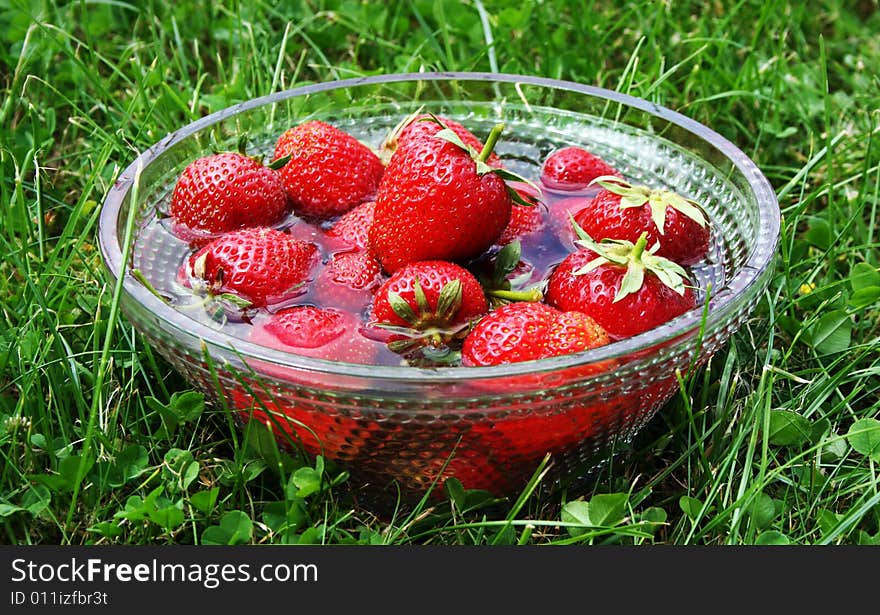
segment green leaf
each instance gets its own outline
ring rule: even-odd
[[[245,544],[251,540],[253,532],[253,523],[246,513],[239,510],[233,510],[224,514],[219,524],[206,528],[202,534],[202,544],[209,545],[232,545]]]
[[[627,267],[627,271],[621,281],[620,286],[613,300],[613,304],[621,300],[631,293],[637,293],[642,286],[644,281],[644,277],[645,269],[640,263],[630,262]]]
[[[846,438],[854,450],[870,458],[875,462],[880,463],[880,421],[872,418],[863,418],[853,423],[850,427],[847,433]]]
[[[820,319],[807,329],[805,339],[819,354],[830,354],[848,350],[850,346],[853,323],[849,314],[843,310],[834,310],[818,318]]]
[[[867,263],[861,262],[854,265],[850,272],[849,279],[851,287],[854,292],[871,287],[880,287],[880,270]]]
[[[6,503],[0,503],[0,517],[6,517],[10,516],[15,513],[21,511],[25,511],[25,509],[19,506]]]
[[[586,533],[587,529],[593,525],[590,519],[590,507],[589,503],[582,501],[573,501],[565,504],[561,512],[561,522],[572,524],[577,524],[584,527],[570,526],[566,528],[569,534],[574,537],[580,536]]]
[[[809,420],[795,412],[783,410],[775,410],[770,413],[769,421],[768,440],[771,444],[781,446],[798,446],[808,442],[811,435],[812,426]]]
[[[618,524],[624,517],[629,496],[625,493],[613,493],[611,494],[600,494],[593,497],[589,503],[589,515],[591,520],[595,525],[609,527]]]
[[[434,137],[450,142],[459,147],[465,151],[470,153],[473,158],[478,154],[473,148],[469,148],[462,140],[459,135],[449,128],[444,128],[434,134]]]
[[[185,391],[172,394],[169,405],[174,411],[182,422],[192,422],[199,418],[203,412],[205,407],[205,398],[203,393],[196,391]]]
[[[760,530],[768,527],[776,516],[776,511],[775,504],[772,497],[762,492],[754,499],[749,511],[749,515],[751,522],[755,528]]]
[[[442,320],[450,320],[460,308],[462,300],[462,284],[460,279],[455,279],[448,282],[442,287],[437,303],[436,313],[438,318]],[[426,305],[428,300],[425,300]]]
[[[696,519],[703,507],[703,503],[698,499],[688,496],[681,496],[679,500],[679,507],[689,519]]]
[[[63,479],[69,489],[73,488],[77,480],[77,473],[79,469],[80,463],[83,458],[81,455],[70,455],[59,462],[58,472]],[[85,459],[85,464],[83,468],[83,477],[86,476],[94,464],[94,458],[88,455]]]
[[[315,468],[307,467],[299,468],[291,477],[288,482],[287,493],[289,498],[297,497],[300,498],[305,498],[320,491],[322,487],[323,463],[323,457],[317,456]]]
[[[853,291],[848,300],[849,305],[855,308],[863,308],[874,304],[880,301],[880,286],[866,286]]]
[[[411,324],[416,322],[418,318],[409,303],[402,298],[399,294],[393,291],[388,291],[387,295],[388,297],[389,305],[397,316],[406,322]]]
[[[123,531],[119,525],[120,524],[108,521],[95,524],[95,525],[87,529],[91,532],[97,533],[107,538],[116,538],[122,535]]]
[[[149,457],[146,448],[141,445],[132,444],[127,447],[117,454],[114,462],[110,467],[110,471],[108,474],[108,481],[111,487],[119,487],[136,478],[142,474],[146,469],[149,463]]]
[[[519,263],[521,258],[521,244],[519,240],[515,240],[502,248],[497,254],[495,258],[493,272],[493,282],[496,287],[500,286],[509,274],[513,272]]]
[[[462,510],[466,500],[465,490],[461,482],[455,478],[447,478],[444,483],[444,488],[449,498],[455,505],[458,510]]]
[[[790,539],[784,534],[774,530],[764,532],[757,536],[755,543],[757,545],[767,545],[782,546],[791,544]]]
[[[818,511],[817,519],[820,531],[823,537],[826,537],[833,534],[839,525],[844,516],[827,509],[822,509]]]
[[[51,502],[52,496],[51,492],[46,486],[39,484],[34,484],[23,495],[20,503],[23,508],[30,512],[32,516],[37,516],[47,508]]]
[[[214,487],[214,488],[197,492],[189,496],[189,501],[192,507],[206,515],[209,515],[213,510],[217,500],[219,492],[219,487]]]
[[[833,239],[833,233],[830,225],[826,220],[816,217],[810,221],[809,227],[804,237],[807,242],[823,250],[827,251],[831,246]]]

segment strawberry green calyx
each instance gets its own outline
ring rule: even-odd
[[[647,203],[650,209],[652,219],[660,234],[663,235],[667,208],[671,207],[692,220],[704,228],[708,226],[708,221],[699,204],[670,190],[654,189],[641,185],[635,185],[617,176],[605,175],[594,179],[591,184],[598,184],[603,188],[621,197],[620,204],[621,209],[641,207]]]
[[[437,302],[437,307],[432,309],[417,276],[413,284],[413,289],[417,313],[410,304],[397,293],[393,291],[388,291],[388,302],[395,314],[407,323],[412,329],[423,330],[433,327],[442,327],[449,324],[460,307],[462,302],[462,286],[461,281],[456,279],[448,282],[442,287]]]
[[[604,239],[598,243],[589,236],[577,223],[572,220],[573,227],[579,238],[575,243],[597,254],[598,257],[571,273],[576,276],[585,274],[609,263],[626,268],[626,273],[613,300],[614,304],[642,288],[646,271],[652,273],[665,285],[680,295],[684,295],[686,271],[679,265],[670,260],[655,254],[660,244],[656,244],[647,250],[647,232],[643,232],[635,244],[629,241]]]
[[[497,143],[499,138],[505,127],[503,123],[498,123],[492,129],[486,140],[483,148],[476,159],[479,162],[486,163],[494,148]]]
[[[289,162],[291,158],[291,153],[286,155],[275,159],[270,162],[267,167],[272,170],[279,170],[283,167]]]

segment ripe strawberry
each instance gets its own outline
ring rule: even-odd
[[[322,305],[335,307],[353,312],[359,312],[372,302],[372,292],[382,282],[381,268],[377,260],[364,249],[354,249],[334,253],[318,275],[313,285],[312,291],[316,301]]]
[[[289,210],[289,204],[279,174],[250,157],[234,152],[225,152],[202,157],[190,163],[179,176],[172,193],[169,213],[174,225],[175,233],[187,240],[210,234],[224,233],[246,227],[270,226],[282,220]]]
[[[375,343],[359,333],[360,321],[354,314],[334,309],[322,309],[312,306],[303,305],[284,309],[256,320],[249,336],[252,342],[293,353],[328,360],[369,364],[375,354]]]
[[[549,278],[545,298],[548,304],[564,311],[576,310],[588,314],[606,330],[612,339],[621,339],[649,330],[695,307],[696,301],[683,269],[671,261],[645,250],[648,236],[644,232],[635,244],[624,240],[607,240],[597,244],[584,233],[578,243],[585,247],[570,254],[553,270]]]
[[[455,327],[483,314],[489,309],[481,286],[474,276],[467,270],[453,263],[442,261],[422,261],[408,265],[394,273],[380,288],[374,297],[372,321],[378,323],[420,330]]]
[[[358,204],[373,197],[383,173],[384,167],[378,157],[372,150],[349,134],[324,122],[312,120],[291,128],[281,135],[276,144],[275,158],[280,159],[289,155],[290,159],[279,171],[286,191],[293,204],[294,212],[308,218],[325,219],[342,214]]]
[[[407,264],[427,260],[466,261],[479,255],[495,243],[510,220],[512,202],[504,180],[485,162],[503,127],[497,126],[490,135],[485,148],[475,159],[467,149],[447,139],[459,140],[451,130],[442,132],[436,136],[419,139],[396,151],[389,163],[377,193],[374,220],[369,232],[369,247],[387,272],[393,273]]]
[[[585,189],[596,177],[618,175],[620,173],[601,158],[580,147],[571,146],[556,150],[546,158],[542,167],[541,183],[549,189],[563,191],[572,191]]]
[[[671,191],[633,185],[617,177],[605,177],[596,181],[602,188],[594,199],[586,201],[584,207],[574,214],[574,219],[586,233],[595,238],[623,239],[634,243],[646,231],[649,245],[660,244],[657,254],[683,265],[692,265],[704,257],[708,249],[710,236],[707,218],[698,204]]]
[[[304,291],[313,266],[317,259],[316,245],[295,239],[281,231],[265,227],[259,227],[234,231],[216,238],[190,257],[187,262],[187,273],[196,280],[200,280],[211,294],[232,293],[249,304],[245,307],[263,307],[292,297]]]
[[[367,249],[369,230],[373,222],[375,207],[375,201],[368,201],[357,206],[343,215],[327,230],[326,235],[344,246],[362,249]]]
[[[445,128],[452,130],[465,145],[477,151],[482,151],[484,145],[475,135],[459,122],[443,116],[424,114],[417,114],[404,119],[403,123],[394,129],[382,144],[381,153],[387,161],[396,150],[427,136],[433,136]],[[501,167],[502,163],[497,154],[491,152],[485,163],[493,167]]]
[[[487,366],[533,360],[583,351],[609,343],[609,335],[588,315],[577,311],[563,312],[543,303],[521,302],[504,305],[494,310],[477,324],[465,340],[462,350],[462,363],[466,366]]]
[[[523,182],[509,182],[508,186],[517,192],[522,200],[529,202],[532,205],[524,205],[514,202],[511,209],[511,217],[501,236],[497,241],[498,245],[507,245],[513,241],[535,233],[543,228],[546,208],[540,199],[540,193],[535,187]]]

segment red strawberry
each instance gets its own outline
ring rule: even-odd
[[[384,168],[378,157],[372,150],[349,134],[324,122],[312,120],[289,129],[277,140],[274,158],[279,159],[289,155],[290,159],[279,171],[285,188],[297,214],[311,218],[325,219],[342,214],[358,204],[373,197],[382,175]]]
[[[483,314],[489,309],[481,286],[474,276],[467,270],[453,263],[442,261],[423,261],[407,265],[391,276],[376,293],[373,304],[373,322],[419,330],[455,327]]]
[[[172,194],[169,212],[177,234],[188,240],[207,234],[223,233],[246,227],[270,226],[280,221],[289,212],[289,205],[279,173],[240,153],[226,152],[199,158],[188,165],[177,180]]]
[[[652,189],[645,186],[635,186],[619,178],[607,177],[597,182],[603,187],[594,199],[586,201],[583,209],[574,214],[574,219],[586,233],[595,238],[623,239],[635,243],[642,233],[647,232],[648,245],[661,244],[656,254],[683,265],[691,265],[703,258],[708,250],[710,234],[707,218],[698,204],[675,193],[667,190]]]
[[[576,311],[564,312],[542,303],[521,302],[507,304],[497,308],[479,322],[465,339],[462,351],[462,363],[466,366],[487,366],[533,360],[588,350],[609,343],[609,336],[594,320],[585,314]]]
[[[589,315],[604,328],[614,340],[638,334],[664,323],[696,306],[695,296],[689,285],[685,271],[675,263],[645,250],[647,243],[646,233],[634,245],[626,240],[607,241],[597,244],[584,234],[579,242],[584,248],[570,254],[554,269],[548,280],[545,299],[548,304],[565,311],[578,310]]]
[[[375,343],[360,334],[359,329],[361,323],[355,315],[335,309],[322,309],[311,306],[294,306],[256,320],[250,335],[250,341],[274,348],[297,354],[334,361],[369,364],[375,354]]]
[[[547,157],[542,167],[541,182],[549,189],[563,191],[572,191],[585,189],[596,177],[604,176],[619,175],[619,172],[601,158],[582,148],[572,146],[556,150]]]
[[[420,114],[405,119],[403,123],[392,132],[382,145],[382,153],[388,159],[398,149],[427,136],[433,136],[445,128],[452,130],[465,145],[477,151],[482,151],[484,144],[470,131],[458,122],[447,117],[427,114]],[[502,167],[501,159],[493,151],[486,160],[487,165],[495,167]]]
[[[387,272],[393,273],[407,264],[427,260],[466,261],[478,256],[497,241],[510,219],[511,199],[504,180],[484,162],[502,130],[500,125],[493,130],[484,149],[475,160],[465,148],[438,136],[419,139],[395,152],[387,167],[377,194],[374,220],[369,232],[369,247]],[[438,134],[457,140],[452,131]]]
[[[531,205],[523,205],[515,202],[511,209],[511,217],[501,236],[497,241],[497,245],[507,245],[513,241],[535,233],[543,228],[546,209],[540,199],[540,193],[535,187],[523,182],[509,182],[508,186],[517,192],[522,200],[531,203]]]
[[[375,201],[368,201],[357,206],[339,218],[326,233],[328,237],[332,238],[345,246],[363,249],[367,248],[369,229],[373,222],[375,207]]]
[[[354,312],[359,311],[371,303],[373,290],[381,283],[381,268],[377,260],[365,250],[355,249],[332,254],[331,258],[318,275],[313,285],[314,298],[322,305],[344,309]]]
[[[289,298],[304,291],[317,255],[316,245],[295,239],[281,231],[265,227],[258,227],[231,232],[213,240],[189,258],[187,265],[189,275],[205,283],[210,294],[231,293],[248,302],[250,307],[263,307]]]

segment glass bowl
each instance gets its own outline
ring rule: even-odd
[[[747,318],[769,283],[779,232],[780,211],[772,188],[755,164],[738,148],[705,126],[651,102],[577,83],[520,75],[473,73],[420,73],[384,75],[308,85],[241,103],[177,129],[140,155],[120,176],[102,205],[99,234],[101,251],[111,280],[123,276],[122,311],[145,339],[194,386],[242,421],[260,420],[285,444],[333,460],[350,473],[350,484],[369,501],[415,501],[454,475],[467,488],[485,489],[500,497],[516,495],[549,454],[547,484],[572,486],[637,433],[678,389],[677,372],[685,373],[705,362]],[[381,366],[336,362],[296,355],[247,342],[230,323],[223,327],[192,317],[192,311],[160,296],[175,296],[175,275],[189,248],[171,236],[160,221],[177,176],[190,161],[219,149],[233,149],[246,132],[253,147],[270,155],[276,138],[287,128],[309,119],[323,119],[375,147],[401,119],[421,108],[462,122],[480,136],[501,120],[507,126],[496,150],[508,168],[536,180],[546,154],[565,145],[582,145],[604,158],[632,180],[676,191],[703,204],[713,226],[709,256],[690,271],[702,290],[699,307],[655,329],[587,352],[521,363],[480,368]]]

